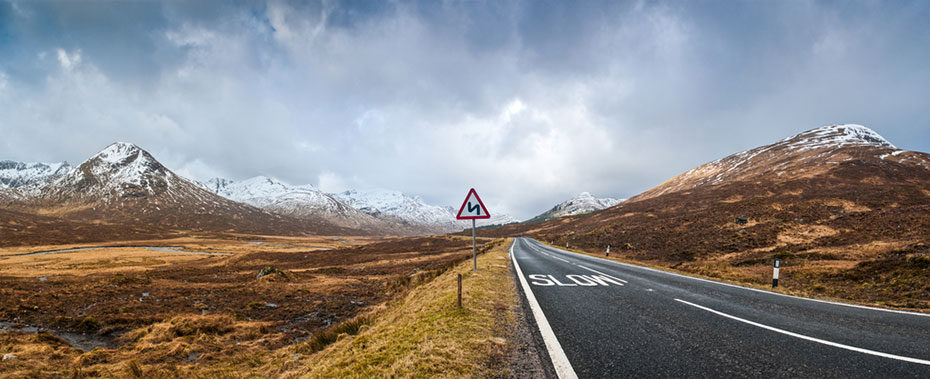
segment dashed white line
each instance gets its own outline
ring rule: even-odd
[[[558,377],[562,379],[577,379],[577,375],[571,365],[546,318],[520,268],[513,251],[516,241],[515,239],[510,248],[510,255],[525,295],[543,339],[551,361]]]
[[[880,352],[833,342],[792,332],[744,319],[731,315],[706,307],[675,298],[674,300],[715,314],[754,326],[801,339],[826,345],[857,352],[887,358],[925,365],[930,365],[930,361]]]

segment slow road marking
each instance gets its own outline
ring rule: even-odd
[[[575,274],[565,275],[566,279],[564,283],[552,275],[538,274],[529,274],[528,277],[532,280],[530,283],[536,286],[583,287],[609,286],[611,285],[622,286],[625,284],[619,280],[608,275],[577,275]]]

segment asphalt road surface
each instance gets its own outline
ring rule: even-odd
[[[531,239],[517,238],[512,247],[512,256],[520,283],[556,371],[563,378],[694,377],[784,377],[849,378],[930,377],[930,315],[893,311],[794,297],[604,260],[549,247]]]

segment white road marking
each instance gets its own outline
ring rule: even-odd
[[[527,276],[532,280],[531,284],[538,286],[551,286],[556,285],[552,281],[547,278],[546,275],[540,274],[531,274]]]
[[[559,286],[564,287],[573,287],[578,285],[576,284],[566,283],[562,283],[560,282],[551,275],[548,275],[548,278]]]
[[[557,259],[564,262],[570,263],[571,262],[567,260],[556,256],[551,256],[552,258]]]
[[[537,286],[552,286],[569,287],[582,286],[586,287],[605,286],[610,286],[611,283],[618,286],[624,285],[619,279],[602,275],[588,275],[570,274],[565,277],[576,284],[567,283],[563,283],[557,280],[553,275],[539,274],[527,274],[531,284]]]
[[[601,275],[606,276],[624,283],[629,283],[628,281],[618,278],[612,276],[593,269],[587,267],[582,265],[576,265],[579,267],[596,273]]]
[[[861,353],[887,358],[925,365],[930,365],[930,361],[875,351],[842,344],[807,336],[747,320],[712,309],[676,298],[674,300],[715,314],[751,325],[779,333],[813,342]]]
[[[510,254],[515,268],[528,303],[534,316],[536,323],[539,328],[551,361],[558,377],[562,379],[577,379],[577,376],[563,350],[536,299],[520,268],[513,251],[516,241],[515,239],[510,248]]]
[[[566,277],[574,282],[580,286],[598,286],[598,283],[596,283],[586,276],[582,275],[570,274],[572,275],[566,275]],[[609,285],[605,283],[601,284],[605,286]]]
[[[602,285],[605,286],[609,286],[608,282],[620,286],[624,286],[624,284],[619,281],[619,279],[608,276],[602,275],[582,275],[582,277]]]
[[[854,308],[877,311],[917,316],[926,317],[930,317],[930,313],[922,313],[874,307],[862,305],[819,299],[796,296],[749,287],[685,275],[676,273],[627,263],[604,259],[599,257],[585,255],[573,252],[557,249],[563,252],[573,254],[583,258],[594,259],[623,266],[650,271],[705,282],[767,294],[827,304]]]

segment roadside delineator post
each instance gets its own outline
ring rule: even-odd
[[[776,258],[774,262],[773,275],[772,287],[774,288],[778,286],[779,274],[779,267],[780,263],[779,259]]]
[[[610,257],[609,256],[610,250],[610,246],[608,243],[606,251],[606,256]]]

